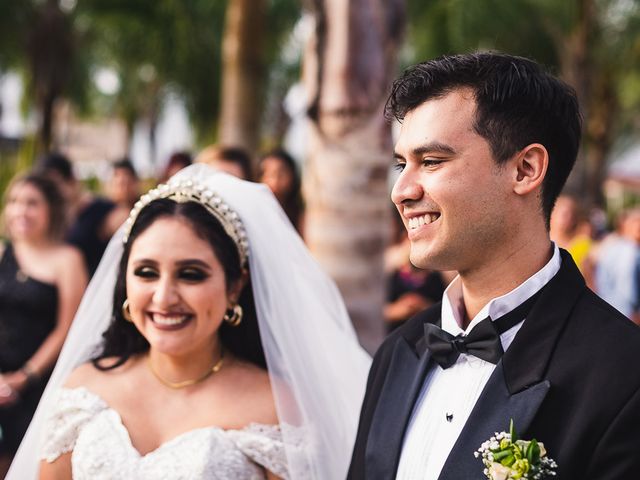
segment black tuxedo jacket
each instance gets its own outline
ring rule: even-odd
[[[564,480],[640,480],[640,328],[590,291],[569,254],[563,250],[561,269],[544,288],[511,345],[489,379],[442,470],[439,480],[484,480],[482,461],[474,457],[473,452],[496,432],[508,430],[511,418],[521,438],[542,441],[550,457],[558,462],[557,478]],[[386,339],[374,358],[370,373],[348,479],[387,480],[395,478],[406,428],[427,371],[432,365],[429,352],[423,345],[423,326],[425,322],[440,323],[440,303],[413,318]]]

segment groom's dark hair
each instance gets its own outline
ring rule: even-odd
[[[440,57],[408,68],[394,83],[384,111],[388,119],[397,118],[401,123],[406,114],[428,100],[442,97],[457,89],[466,88],[473,90],[477,108],[474,128],[489,144],[496,162],[502,164],[527,145],[537,143],[544,145],[549,155],[549,164],[542,188],[542,210],[548,227],[553,206],[575,163],[581,137],[582,119],[575,91],[567,84],[545,71],[535,62],[525,58],[492,52],[475,53]]]

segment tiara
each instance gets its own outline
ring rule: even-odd
[[[236,245],[240,258],[241,266],[245,265],[249,255],[249,246],[246,231],[238,214],[230,208],[228,204],[224,202],[220,196],[210,189],[192,180],[182,180],[160,185],[143,195],[135,204],[124,224],[124,232],[123,243],[126,244],[139,213],[152,201],[165,198],[181,203],[193,201],[201,205],[218,220]]]

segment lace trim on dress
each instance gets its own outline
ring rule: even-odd
[[[166,451],[163,447],[172,444],[172,450],[179,442],[184,443],[209,432],[219,434],[229,439],[248,459],[284,479],[290,479],[287,461],[287,450],[300,454],[304,449],[304,436],[299,428],[286,425],[286,447],[280,425],[268,425],[253,423],[242,429],[234,430],[225,430],[218,427],[206,427],[186,432],[160,446],[155,452]],[[83,387],[76,388],[61,388],[55,399],[55,408],[46,425],[47,436],[40,458],[50,462],[55,461],[60,455],[73,451],[81,431],[91,422],[96,420],[97,416],[103,412],[109,415],[100,417],[117,427],[122,428],[128,434],[117,412],[108,406],[102,398]],[[104,428],[100,429],[104,433]]]
[[[279,425],[266,425],[253,423],[240,430],[227,430],[228,434],[238,449],[253,461],[270,471],[276,475],[285,479],[289,479],[285,445],[283,442],[281,429]]]
[[[85,424],[91,420],[96,414],[107,409],[107,405],[101,398],[84,388],[80,387],[72,389],[64,388],[59,390],[53,400],[55,406],[52,414],[47,421],[45,428],[46,436],[40,458],[50,463],[54,461],[61,455],[73,450],[79,433]]]

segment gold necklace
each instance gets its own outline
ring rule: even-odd
[[[156,379],[166,386],[173,389],[179,389],[194,385],[203,381],[213,374],[218,372],[223,367],[224,352],[221,348],[220,359],[203,375],[195,379],[186,380],[179,382],[172,382],[162,378],[158,372],[154,368],[148,355],[147,360],[147,364],[149,369]]]

